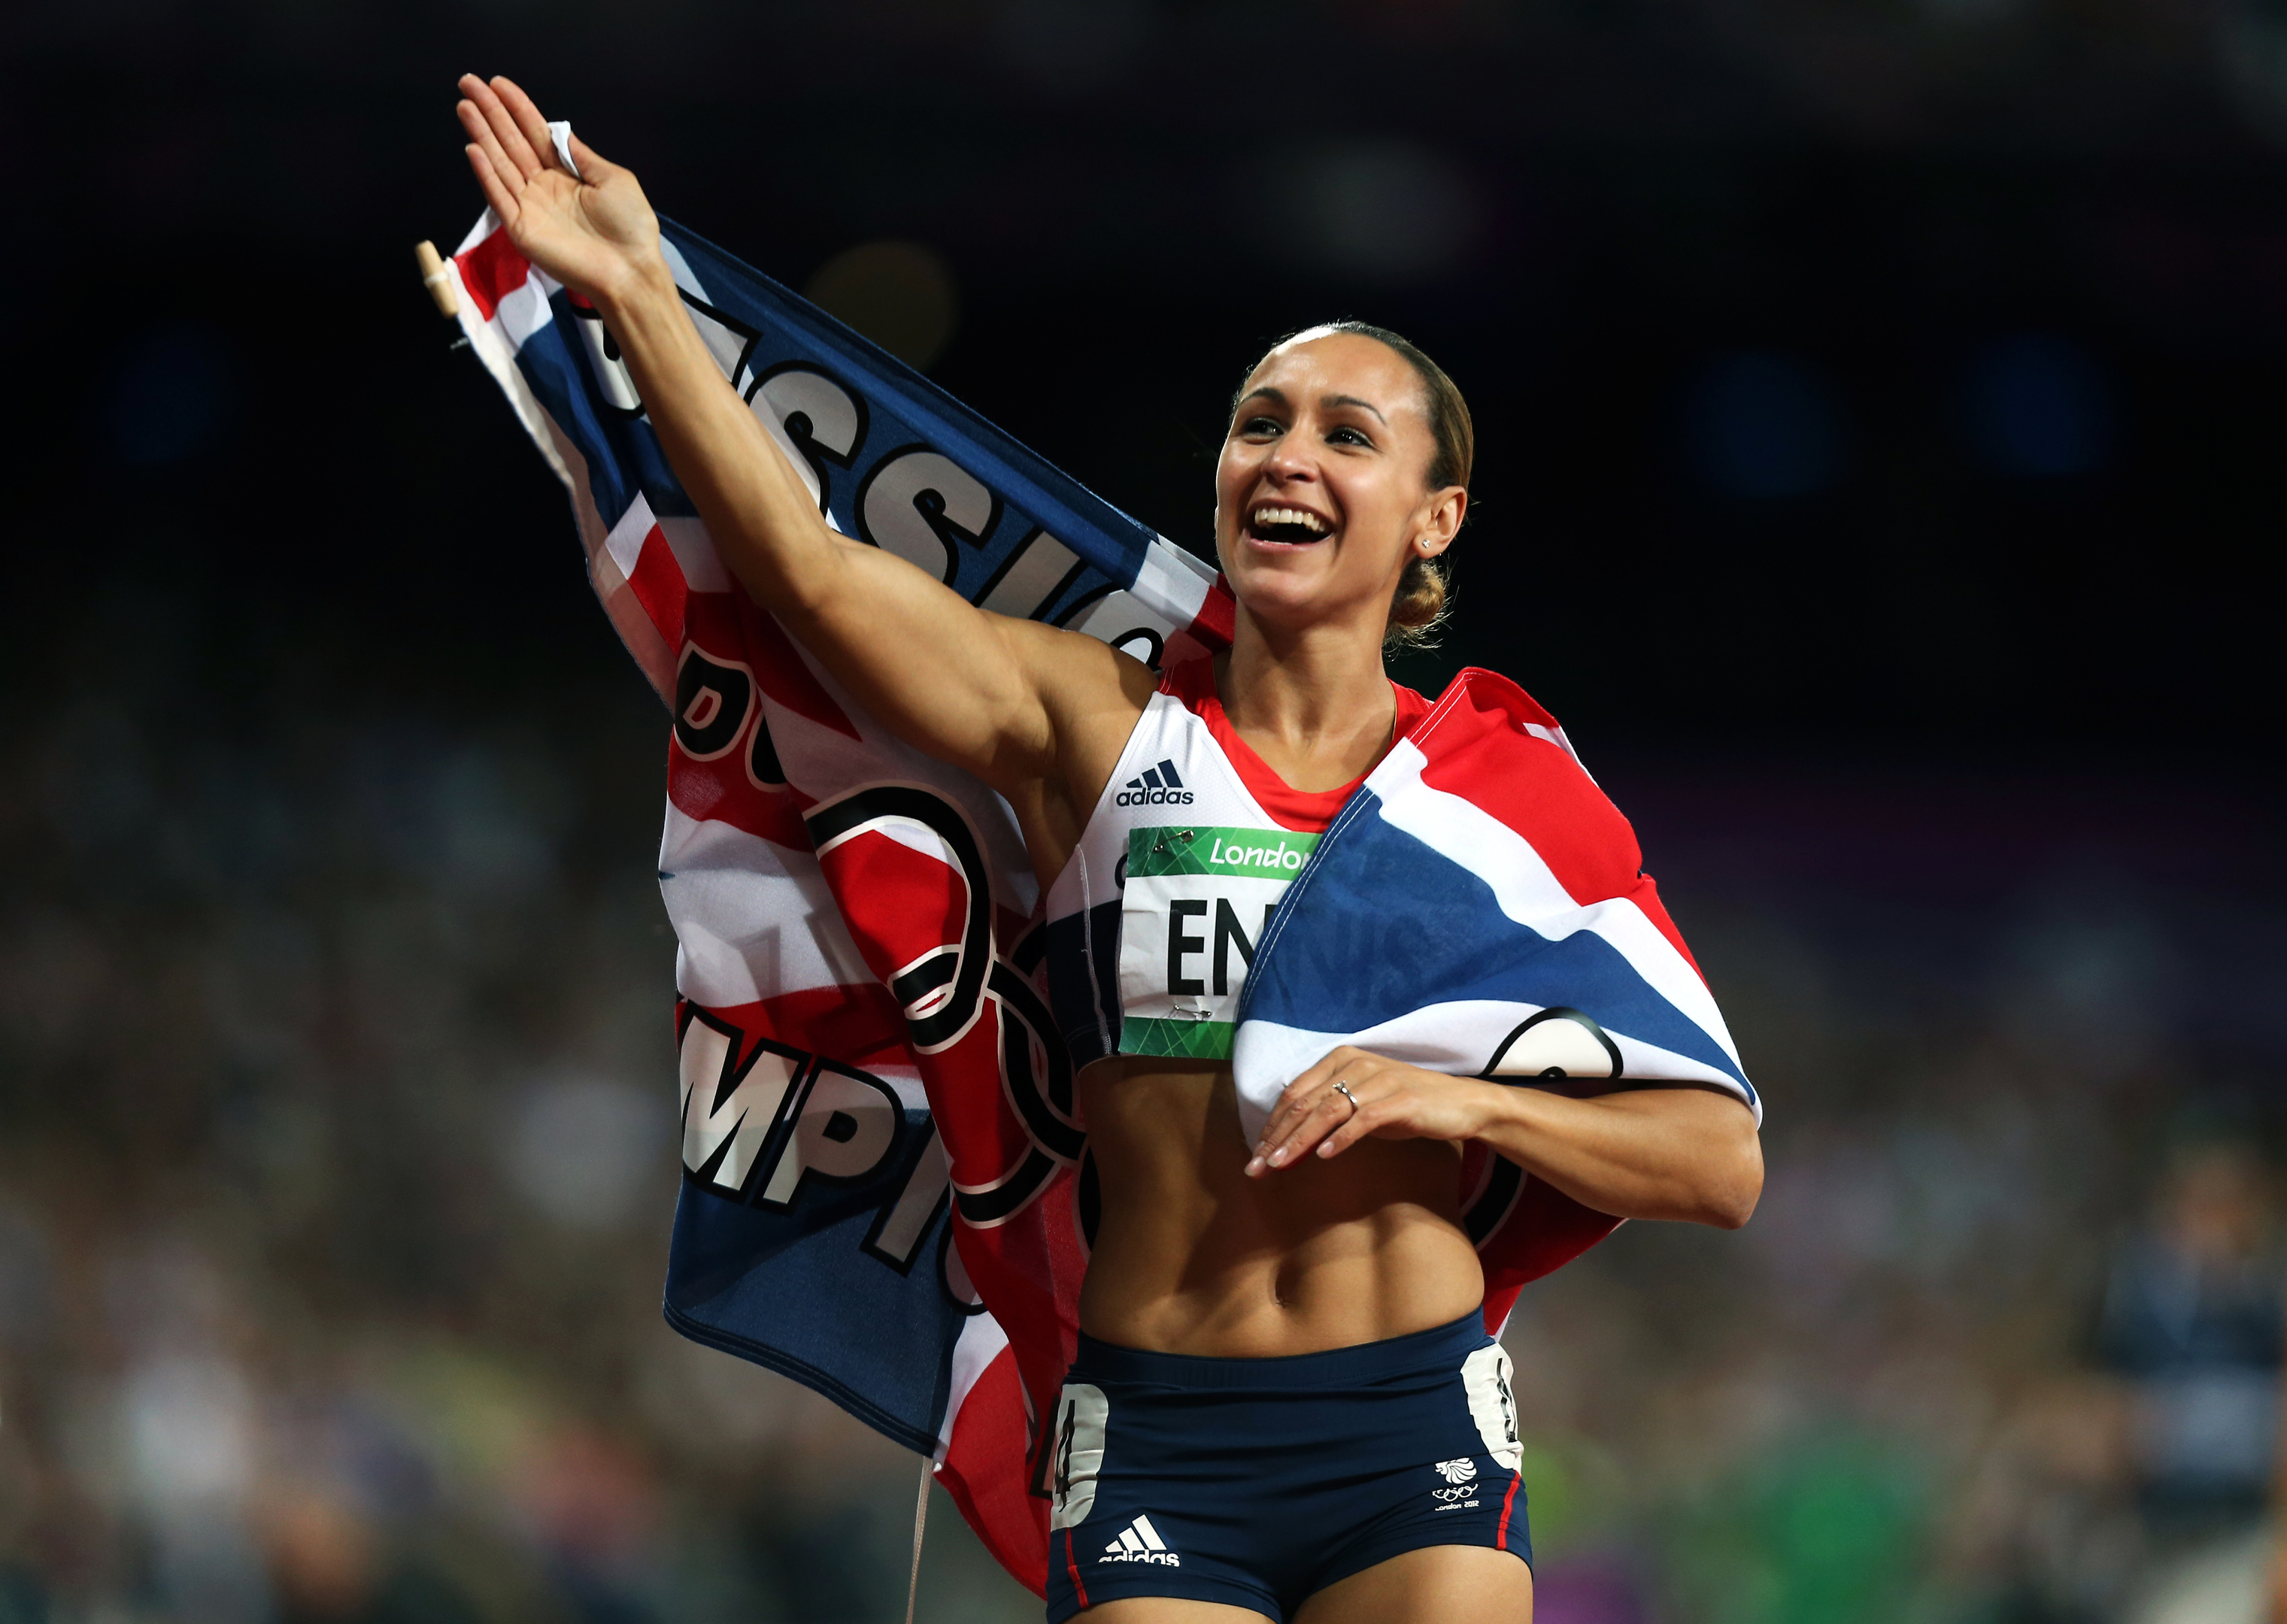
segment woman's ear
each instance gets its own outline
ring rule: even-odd
[[[1450,486],[1431,494],[1420,529],[1417,531],[1413,544],[1413,555],[1426,558],[1437,556],[1452,545],[1463,521],[1468,505],[1468,494],[1464,486]]]

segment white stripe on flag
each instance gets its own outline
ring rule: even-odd
[[[1582,906],[1571,896],[1531,845],[1506,824],[1462,797],[1426,785],[1420,776],[1427,760],[1412,740],[1399,740],[1365,785],[1382,798],[1382,819],[1476,875],[1490,887],[1503,914],[1549,940],[1562,940],[1585,928],[1610,942],[1653,989],[1707,1034],[1737,1065],[1737,1052],[1713,996],[1691,966],[1632,901],[1622,898]]]
[[[988,611],[1020,619],[1033,619],[1049,604],[1052,594],[1079,561],[1077,556],[1049,532],[1041,530],[1026,540],[1001,567],[978,606]]]
[[[1006,1332],[989,1312],[971,1316],[963,1327],[951,1359],[949,1399],[939,1431],[936,1456],[941,1461],[946,1458],[960,1412],[977,1384],[995,1360],[1003,1356],[1009,1345]]]
[[[557,444],[552,424],[514,361],[514,348],[496,327],[484,319],[462,276],[457,257],[446,260],[445,268],[458,298],[457,322],[478,359],[508,398],[518,417],[551,469],[566,487],[576,492],[581,489]],[[463,251],[483,234],[483,225],[494,219],[488,209],[484,221],[460,251]]]
[[[732,593],[734,589],[733,583],[701,521],[694,517],[668,517],[656,521],[683,573],[688,590],[697,593]]]
[[[731,1008],[772,996],[824,987],[871,985],[874,978],[848,933],[812,855],[782,847],[719,820],[695,820],[669,803],[660,862],[661,894],[678,938],[677,986],[685,997],[710,1007]]]
[[[633,502],[612,526],[605,539],[605,549],[623,578],[632,578],[637,568],[642,548],[655,521],[647,499],[638,493]]]
[[[746,340],[717,320],[690,305],[686,300],[685,308],[698,333],[726,379],[732,379],[746,346]],[[660,248],[679,288],[711,305],[714,302],[680,248],[669,239],[661,237]]]
[[[1259,1137],[1286,1084],[1337,1047],[1350,1044],[1397,1061],[1459,1076],[1476,1076],[1501,1040],[1542,1006],[1498,1000],[1456,1000],[1431,1005],[1357,1032],[1333,1032],[1292,1028],[1260,1019],[1248,1020],[1236,1033],[1232,1062],[1242,1131],[1250,1144]],[[1664,1081],[1709,1084],[1741,1098],[1762,1121],[1760,1096],[1749,1100],[1737,1079],[1713,1066],[1618,1032],[1606,1031],[1621,1052],[1624,1077],[1634,1084]]]
[[[1178,630],[1190,625],[1205,604],[1214,586],[1215,570],[1175,544],[1159,537],[1148,548],[1141,562],[1133,594],[1137,599],[1167,617]]]

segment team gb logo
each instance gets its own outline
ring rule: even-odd
[[[1437,1462],[1435,1467],[1449,1484],[1460,1484],[1474,1478],[1477,1474],[1477,1468],[1472,1460],[1465,1458]]]

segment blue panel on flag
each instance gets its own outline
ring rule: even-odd
[[[1589,929],[1552,941],[1506,915],[1484,879],[1379,816],[1379,798],[1361,789],[1366,806],[1351,808],[1340,834],[1322,843],[1309,885],[1297,884],[1288,895],[1293,915],[1279,930],[1278,952],[1265,954],[1249,974],[1241,1017],[1315,1031],[1359,1032],[1424,1007],[1423,989],[1436,989],[1436,1003],[1482,999],[1573,1007],[1587,1013],[1607,1029],[1697,1060],[1745,1082],[1737,1066],[1708,1033],[1658,992],[1610,942]],[[1340,863],[1328,861],[1339,841]]]
[[[662,233],[695,273],[705,296],[685,290],[685,300],[752,409],[779,427],[819,489],[828,517],[843,533],[904,556],[972,601],[1000,612],[1063,624],[1109,590],[1132,586],[1155,533],[1071,480],[871,343],[692,233],[663,221]],[[600,326],[559,289],[550,301],[554,319],[519,348],[516,361],[542,406],[584,459],[599,511],[619,514],[640,490],[655,516],[690,516],[694,508],[669,467],[646,419],[610,403],[636,397]]]
[[[882,1178],[843,1190],[806,1190],[790,1210],[776,1210],[719,1194],[701,1181],[686,1177],[677,1205],[665,1310],[669,1322],[684,1334],[780,1371],[827,1394],[892,1438],[921,1452],[933,1451],[946,1403],[949,1370],[945,1359],[975,1307],[957,1300],[947,1282],[948,1210],[942,1203],[929,1220],[902,1271],[865,1250],[885,1202],[894,1201],[910,1170],[902,1164]],[[928,1116],[911,1111],[906,1117],[917,1140],[928,1137]]]

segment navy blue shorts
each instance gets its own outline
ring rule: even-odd
[[[1047,1619],[1056,1624],[1098,1603],[1136,1596],[1182,1597],[1249,1608],[1283,1623],[1310,1594],[1405,1551],[1443,1545],[1487,1546],[1531,1561],[1508,1358],[1475,1312],[1452,1324],[1375,1344],[1285,1358],[1217,1359],[1129,1350],[1082,1336],[1056,1413]]]

